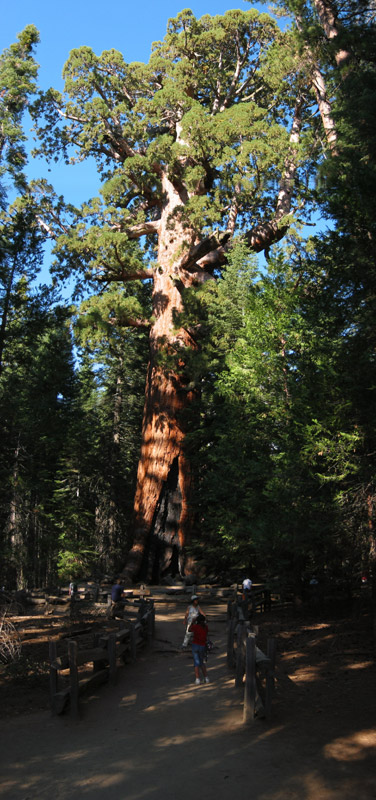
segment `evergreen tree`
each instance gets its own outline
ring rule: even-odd
[[[29,97],[35,93],[38,66],[33,57],[34,48],[39,40],[39,34],[34,25],[29,25],[18,35],[18,40],[2,53],[0,58],[0,185],[3,198],[10,181],[19,190],[24,190],[26,183],[24,169],[27,158],[24,145],[27,138],[23,129],[22,122],[23,114],[29,103]]]
[[[40,101],[39,112],[46,115],[46,127],[39,126],[43,152],[53,158],[70,156],[70,146],[76,147],[76,158],[94,157],[103,181],[101,202],[97,198],[56,225],[56,210],[53,198],[44,200],[43,227],[57,239],[57,252],[63,271],[70,265],[80,268],[82,279],[107,281],[151,280],[153,315],[146,319],[142,308],[129,299],[128,324],[148,327],[150,347],[140,461],[135,499],[134,543],[127,564],[127,574],[135,577],[143,566],[147,574],[156,574],[178,563],[180,571],[190,571],[183,552],[192,524],[190,501],[192,475],[184,450],[184,408],[195,398],[184,363],[186,349],[197,347],[190,331],[175,324],[182,309],[184,289],[215,279],[217,270],[226,260],[226,251],[237,227],[243,227],[249,247],[259,252],[284,236],[292,220],[294,206],[306,201],[315,143],[307,129],[307,100],[304,75],[287,39],[269,16],[254,11],[229,11],[222,17],[196,19],[188,9],[169,22],[165,41],[155,43],[149,64],[126,64],[118,51],[107,51],[98,57],[87,47],[72,52],[64,70],[65,96],[52,90]],[[146,236],[146,253],[134,244]],[[157,262],[144,265],[155,249]],[[171,367],[170,355],[175,353],[178,366]]]
[[[129,529],[140,441],[140,431],[142,415],[144,374],[147,361],[147,338],[143,332],[129,329],[125,337],[120,327],[122,306],[126,292],[116,289],[85,301],[76,311],[75,339],[78,350],[77,391],[72,410],[71,421],[61,457],[54,499],[54,517],[58,522],[60,574],[82,574],[93,569],[112,574],[119,571],[131,542]]]
[[[72,345],[67,324],[67,312],[56,304],[55,293],[41,287],[38,292],[32,293],[25,278],[21,278],[15,288],[11,315],[8,319],[8,333],[0,386],[1,424],[1,495],[0,506],[3,532],[1,541],[3,582],[20,588],[29,585],[40,585],[53,576],[54,531],[49,521],[50,505],[57,465],[66,432],[67,416],[73,381]]]

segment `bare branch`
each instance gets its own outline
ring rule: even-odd
[[[231,83],[228,93],[220,109],[221,112],[226,109],[229,105],[231,101],[236,94],[236,86],[241,72],[247,59],[250,47],[250,42],[248,41],[242,58],[240,52],[240,47],[237,34],[236,46],[237,52],[237,62]],[[244,83],[243,86],[246,86],[250,79],[249,77]]]
[[[39,215],[37,215],[36,219],[39,225],[48,235],[51,239],[56,239],[59,234]],[[68,234],[69,228],[63,225],[57,215],[50,211],[49,213],[60,229],[63,233]]]

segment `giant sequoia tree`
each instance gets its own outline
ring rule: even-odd
[[[152,315],[146,316],[138,299],[129,296],[108,312],[113,323],[149,327],[150,359],[147,374],[141,450],[134,507],[134,541],[125,570],[131,577],[137,576],[142,566],[149,578],[168,568],[190,571],[183,552],[193,524],[190,503],[192,476],[183,445],[185,432],[185,409],[194,398],[196,388],[187,371],[186,352],[197,347],[198,326],[188,327],[181,323],[185,291],[217,277],[234,234],[241,230],[249,247],[259,252],[282,238],[292,221],[294,208],[301,208],[307,193],[310,159],[314,153],[312,137],[306,135],[306,111],[313,101],[308,91],[302,56],[294,55],[292,41],[268,15],[254,11],[229,11],[222,17],[204,17],[198,21],[188,9],[169,22],[165,40],[154,44],[149,63],[126,63],[119,52],[110,50],[97,57],[88,46],[72,52],[64,69],[65,95],[50,90],[39,103],[39,114],[45,113],[46,123],[38,122],[43,152],[51,158],[95,159],[102,182],[101,197],[63,217],[44,186],[40,224],[57,239],[56,251],[62,267],[76,267],[88,283],[101,283],[103,292],[109,282],[150,281],[152,286]]]

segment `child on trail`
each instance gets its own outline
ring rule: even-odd
[[[208,635],[208,627],[205,616],[201,613],[196,617],[188,628],[189,632],[193,634],[192,653],[194,662],[195,680],[195,684],[198,685],[201,683],[200,676],[200,670],[202,671],[203,677],[203,682],[209,683],[209,679],[207,675],[207,670],[204,662],[205,660],[205,652]]]
[[[191,604],[187,607],[184,618],[183,623],[186,627],[186,630],[182,646],[183,650],[187,648],[192,639],[192,635],[189,631],[189,626],[197,617],[202,611],[199,605],[199,597],[195,593],[191,597]]]

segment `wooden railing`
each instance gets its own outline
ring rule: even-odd
[[[58,657],[56,641],[50,641],[49,645],[50,667],[50,687],[51,707],[54,714],[62,714],[69,702],[72,717],[79,717],[79,697],[87,690],[107,681],[114,685],[117,679],[117,661],[121,658],[125,664],[127,660],[135,661],[138,650],[146,644],[154,634],[155,620],[154,602],[143,600],[139,607],[134,621],[124,619],[124,627],[112,632],[95,633],[93,647],[80,649],[78,640],[72,637],[68,642],[68,653]],[[90,675],[80,678],[79,668],[92,663],[92,671]],[[62,679],[61,672],[69,670],[69,683],[62,688],[60,686]]]
[[[267,643],[267,653],[265,654],[257,645],[258,626],[252,626],[245,617],[243,608],[237,604],[232,604],[231,613],[228,617],[227,650],[227,662],[230,668],[235,669],[235,687],[244,687],[243,721],[248,722],[252,721],[257,717],[271,718],[272,700],[274,692],[275,676],[276,642],[275,638],[268,638]]]
[[[244,618],[250,619],[253,614],[257,612],[263,612],[270,611],[272,606],[272,598],[270,590],[262,586],[253,588],[245,600],[241,589],[238,587],[234,589],[233,597],[228,601],[228,615],[236,614],[238,607],[243,610]]]

